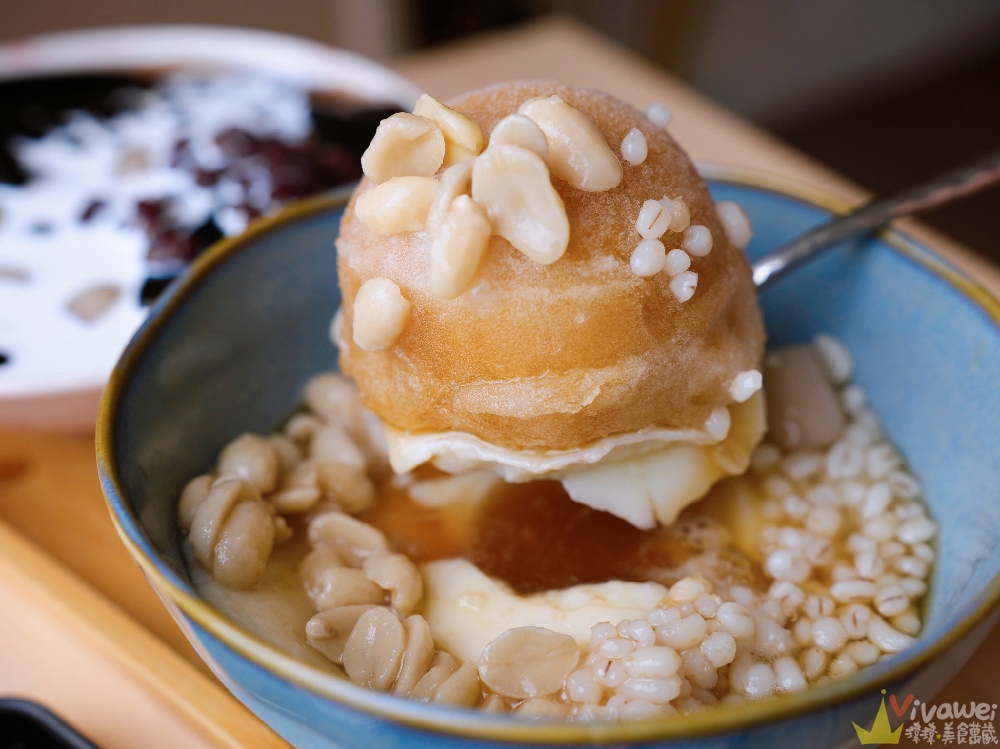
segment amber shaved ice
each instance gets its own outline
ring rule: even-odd
[[[603,191],[580,190],[553,174],[551,183],[565,208],[570,228],[566,253],[552,264],[540,265],[494,232],[470,288],[454,299],[441,299],[431,291],[431,232],[374,233],[357,218],[357,199],[375,185],[364,179],[345,215],[337,245],[346,331],[352,330],[355,298],[363,284],[377,278],[391,278],[411,305],[409,323],[391,347],[367,352],[345,334],[341,367],[358,384],[363,402],[389,425],[405,432],[462,431],[501,447],[541,450],[571,450],[610,436],[649,428],[702,429],[715,408],[735,403],[730,390],[736,375],[759,367],[764,345],[764,330],[747,262],[741,250],[729,243],[705,183],[670,135],[639,111],[601,92],[551,83],[514,83],[473,91],[447,103],[479,126],[487,143],[496,125],[535,98],[556,96],[588,117],[614,151],[634,128],[642,131],[649,154],[638,166],[624,162],[620,183]],[[666,198],[684,202],[691,226],[705,227],[713,239],[709,254],[692,259],[698,282],[691,299],[679,302],[667,271],[643,278],[630,268],[631,253],[642,240],[635,223],[646,201]],[[663,242],[681,248],[684,230],[665,234]]]

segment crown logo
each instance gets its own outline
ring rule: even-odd
[[[856,731],[859,740],[862,745],[881,744],[899,744],[903,726],[902,724],[893,731],[888,720],[884,697],[883,697],[871,730],[865,730],[856,723],[852,723]],[[886,690],[882,690],[883,695]]]

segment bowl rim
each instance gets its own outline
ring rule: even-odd
[[[277,229],[347,205],[352,187],[347,187],[293,204],[276,214],[252,224],[244,234],[219,242],[196,260],[182,279],[159,300],[118,361],[103,396],[96,431],[97,465],[113,524],[130,553],[152,585],[190,619],[230,649],[266,671],[316,695],[396,724],[468,738],[553,744],[687,739],[736,732],[771,722],[800,718],[811,712],[871,694],[884,685],[903,680],[959,642],[989,615],[1000,601],[1000,574],[994,576],[977,596],[953,615],[949,628],[935,640],[916,644],[906,656],[862,671],[856,676],[774,699],[723,706],[682,716],[669,716],[633,722],[585,724],[564,722],[536,723],[483,715],[474,710],[443,708],[374,692],[335,674],[297,660],[225,617],[205,600],[182,589],[170,579],[170,566],[146,553],[154,547],[125,498],[114,452],[119,406],[125,383],[166,321],[213,270],[249,244]],[[983,288],[915,240],[892,226],[880,230],[877,235],[896,251],[938,277],[982,311],[1000,331],[1000,303]],[[827,192],[796,183],[790,179],[760,171],[701,162],[697,169],[706,180],[769,191],[840,215],[851,209],[852,204]]]
[[[39,33],[0,43],[0,81],[26,80],[45,76],[133,71],[162,73],[189,69],[208,72],[233,71],[259,72],[320,94],[336,94],[370,104],[385,103],[411,107],[421,92],[415,84],[383,63],[334,45],[284,32],[216,24],[168,24],[104,26]]]

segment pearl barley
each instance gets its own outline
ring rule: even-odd
[[[730,394],[738,403],[742,403],[749,399],[754,393],[762,387],[762,376],[760,372],[756,370],[748,370],[739,373],[734,379],[730,387]]]
[[[622,141],[620,151],[625,161],[634,166],[642,164],[648,156],[648,149],[646,140],[642,132],[636,128],[632,128]]]
[[[650,103],[646,109],[646,116],[657,126],[664,128],[668,126],[672,118],[671,110],[659,103]]]
[[[742,249],[746,247],[752,236],[752,229],[748,219],[740,206],[732,201],[723,201],[716,205],[717,212],[728,239],[735,247]]]
[[[691,299],[695,292],[698,281],[698,274],[691,271],[686,271],[676,276],[671,279],[670,286],[671,290],[679,302],[683,303]]]
[[[667,257],[663,243],[656,239],[646,239],[638,244],[630,257],[630,268],[635,275],[642,277],[652,276],[662,271],[667,263]]]
[[[672,277],[679,275],[690,268],[691,262],[690,258],[684,250],[676,249],[672,249],[666,256],[665,268],[668,274]]]
[[[707,227],[695,224],[690,226],[685,230],[682,246],[686,250],[692,255],[699,257],[704,257],[709,254],[713,246],[713,238],[711,232]]]
[[[663,204],[659,201],[650,199],[645,201],[638,215],[635,226],[639,234],[645,239],[659,239],[666,231],[672,218],[672,212],[664,210]]]

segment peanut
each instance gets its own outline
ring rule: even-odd
[[[430,283],[432,293],[442,299],[452,299],[462,294],[471,284],[486,251],[492,229],[485,211],[467,195],[460,195],[454,199],[450,209],[434,235],[431,251]]]
[[[391,605],[400,617],[407,617],[413,613],[423,596],[423,579],[419,571],[409,557],[403,554],[373,554],[364,561],[363,570],[366,577],[380,588],[389,592]]]
[[[621,181],[623,174],[621,163],[609,146],[595,123],[586,115],[557,96],[551,96],[528,100],[517,111],[537,123],[546,136],[549,153],[547,163],[553,174],[578,189],[599,192],[616,187]]]
[[[303,460],[303,452],[295,441],[289,437],[281,434],[272,434],[265,438],[274,450],[278,460],[279,468],[280,473],[284,474],[294,469],[297,464]]]
[[[366,468],[366,460],[365,456],[342,427],[334,425],[326,425],[318,428],[313,435],[309,453],[310,460],[315,463],[336,463],[346,465],[362,471]]]
[[[429,210],[438,190],[439,182],[432,177],[405,176],[392,178],[368,190],[359,196],[355,203],[355,216],[373,232],[380,235],[387,235],[422,230],[425,226]]]
[[[403,654],[399,671],[393,690],[397,694],[408,695],[430,668],[434,652],[434,643],[429,626],[422,616],[414,615],[405,619],[403,623],[406,636],[406,648]]]
[[[314,649],[333,662],[340,664],[342,660],[344,647],[360,616],[375,606],[368,604],[361,604],[342,607],[320,612],[308,621],[305,628],[307,641]]]
[[[483,137],[480,128],[469,118],[457,111],[446,106],[427,94],[422,94],[417,101],[413,113],[436,123],[443,133],[446,146],[443,164],[447,167],[470,159],[478,155],[483,150]]]
[[[457,667],[444,664],[432,665],[431,668],[423,675],[409,692],[409,696],[416,700],[426,702],[432,701],[440,688],[457,669]]]
[[[246,588],[254,584],[263,574],[275,542],[275,525],[265,503],[258,501],[241,502],[234,507],[223,527],[214,548],[212,570],[214,578],[222,585],[236,589]]]
[[[269,497],[269,501],[280,514],[293,514],[306,512],[314,507],[318,502],[321,496],[320,490],[315,487],[291,487],[278,491]]]
[[[272,445],[263,437],[248,433],[240,436],[225,447],[219,457],[218,474],[220,478],[240,478],[251,484],[262,494],[270,493],[276,486],[279,468],[278,457]]]
[[[323,611],[349,605],[382,604],[384,600],[384,591],[367,578],[361,571],[343,566],[336,550],[327,546],[310,552],[303,560],[299,569],[299,575],[308,596],[318,611]]]
[[[569,224],[563,202],[551,184],[548,169],[537,154],[520,146],[503,145],[489,147],[476,160],[473,168],[472,193],[475,201],[485,208],[495,232],[506,239],[517,249],[540,264],[547,265],[556,261],[566,252],[569,239]]]
[[[494,691],[503,696],[521,699],[551,694],[561,689],[566,678],[576,666],[580,657],[580,647],[571,636],[536,627],[518,627],[507,630],[485,647],[479,662],[480,675],[484,683]]]
[[[472,707],[478,702],[481,692],[479,675],[474,663],[470,661],[465,663],[439,686],[433,698],[433,702],[463,707]]]
[[[409,176],[431,177],[437,172],[444,160],[446,146],[444,136],[439,126],[429,119],[412,114],[398,113],[382,120],[368,148],[361,158],[363,172],[378,185],[394,177]]]
[[[326,420],[348,429],[353,429],[362,418],[362,407],[356,385],[350,379],[339,374],[329,373],[322,373],[311,378],[307,384],[305,392],[305,401],[311,410]]]
[[[531,150],[544,160],[549,157],[549,149],[545,134],[533,120],[521,114],[513,114],[502,119],[494,128],[490,136],[490,145],[516,145]]]
[[[402,295],[397,284],[386,278],[375,278],[364,282],[355,299],[353,313],[353,340],[361,349],[371,352],[382,350],[392,346],[405,327],[409,319],[411,305]]]
[[[376,499],[376,490],[374,484],[361,468],[340,463],[320,463],[317,467],[318,483],[324,497],[335,502],[347,513],[358,513],[373,505]]]
[[[360,567],[368,557],[379,552],[388,553],[388,544],[384,535],[375,527],[340,512],[330,512],[317,516],[309,525],[309,539],[312,547],[329,546],[335,549],[341,559],[355,567]]]
[[[179,525],[186,534],[190,529],[194,515],[198,508],[208,495],[213,483],[214,479],[211,475],[200,475],[191,480],[185,487],[182,493],[177,512]]]
[[[348,638],[343,651],[343,662],[345,670],[353,682],[384,693],[390,689],[398,674],[405,644],[405,632],[402,624],[394,614],[384,607],[375,607],[363,613]]]
[[[194,555],[205,568],[211,570],[213,565],[214,549],[225,522],[236,505],[242,502],[261,502],[260,495],[252,485],[240,479],[228,479],[215,484],[195,510],[191,522],[190,541]]]
[[[468,160],[449,167],[442,173],[437,194],[430,208],[427,219],[426,227],[431,236],[436,236],[438,229],[450,210],[455,199],[461,195],[469,193],[474,162],[473,160]]]

